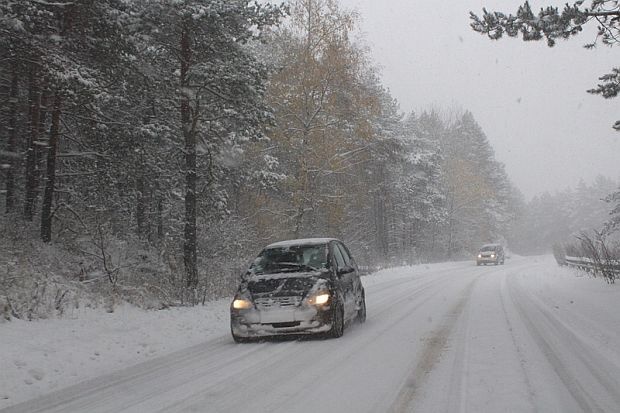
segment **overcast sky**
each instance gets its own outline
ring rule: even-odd
[[[620,134],[610,127],[620,116],[620,98],[607,100],[599,96],[587,94],[586,90],[595,86],[600,75],[608,73],[617,61],[617,50],[600,45],[596,50],[586,50],[581,46],[593,40],[594,26],[590,31],[568,41],[561,41],[552,49],[543,42],[526,43],[515,39],[493,41],[469,29],[469,10],[479,13],[483,9],[514,12],[522,2],[513,0],[462,0],[447,2],[412,0],[340,0],[343,7],[356,9],[361,17],[361,30],[376,62],[381,67],[384,83],[399,102],[403,111],[420,110],[433,107],[445,110],[457,108],[470,110],[482,127],[513,182],[528,199],[542,192],[576,186],[581,178],[589,184],[598,173],[620,180]],[[561,1],[534,1],[529,2],[535,10],[546,4],[563,5]]]

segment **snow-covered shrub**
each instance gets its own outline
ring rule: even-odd
[[[174,256],[179,251],[167,251],[167,245],[155,246],[135,236],[125,234],[121,236],[115,233],[110,225],[103,223],[99,223],[94,230],[87,235],[74,240],[72,244],[73,253],[82,258],[80,271],[83,283],[91,283],[90,289],[100,296],[105,297],[107,311],[113,311],[115,304],[122,302],[128,302],[139,307],[149,309],[166,307],[178,303],[173,291],[176,278],[174,271],[177,265],[170,265],[170,256]]]
[[[105,229],[101,230],[102,237],[97,238],[81,235],[51,243],[42,243],[22,220],[1,216],[0,225],[3,229],[0,238],[0,318],[4,320],[15,318],[30,320],[64,315],[70,309],[82,306],[103,307],[112,312],[118,303],[127,302],[142,308],[160,308],[174,303],[169,273],[171,269],[157,249],[133,238],[126,240],[115,237]]]
[[[603,232],[595,231],[588,232],[584,231],[575,236],[576,240],[575,242],[567,244],[563,247],[564,252],[563,256],[566,263],[584,270],[590,273],[595,277],[601,277],[607,282],[611,284],[615,283],[615,280],[620,278],[620,243],[617,237],[611,237]]]
[[[95,304],[96,299],[77,279],[75,259],[66,251],[54,245],[44,244],[38,241],[30,241],[27,227],[20,221],[3,217],[0,223],[4,230],[0,239],[0,309],[0,317],[5,320],[12,318],[17,318],[29,320],[63,315],[66,311],[86,303]]]
[[[198,240],[199,262],[199,281],[198,302],[232,295],[237,287],[242,273],[246,271],[253,258],[258,254],[264,245],[257,239],[253,230],[237,217],[226,217],[200,227],[209,228],[207,232],[199,233]]]

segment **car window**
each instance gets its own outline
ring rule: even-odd
[[[345,261],[343,256],[341,252],[336,243],[335,242],[333,250],[334,254],[334,255],[338,269],[343,268],[345,265]]]
[[[321,270],[327,268],[327,244],[320,244],[316,245],[296,245],[290,246],[264,249],[254,261],[249,272],[256,274],[269,274],[283,272],[306,272],[310,270]]]
[[[345,266],[351,266],[351,259],[346,249],[342,244],[338,243],[337,242],[337,247],[340,251],[342,256],[343,257]]]

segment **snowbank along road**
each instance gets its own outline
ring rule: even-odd
[[[350,325],[341,339],[314,339],[235,344],[228,331],[204,343],[10,407],[1,412],[236,412],[249,410],[256,412],[500,412],[620,412],[620,288],[556,266],[549,257],[523,258],[514,257],[503,266],[476,267],[473,261],[387,270],[364,278],[369,318],[364,325]]]

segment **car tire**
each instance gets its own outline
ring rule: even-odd
[[[327,335],[331,338],[337,338],[341,337],[344,333],[344,313],[342,305],[338,305],[334,306],[334,309],[331,322],[332,326]]]
[[[359,323],[364,323],[366,320],[366,310],[365,295],[362,291],[361,299],[361,303],[357,313],[357,319]]]

